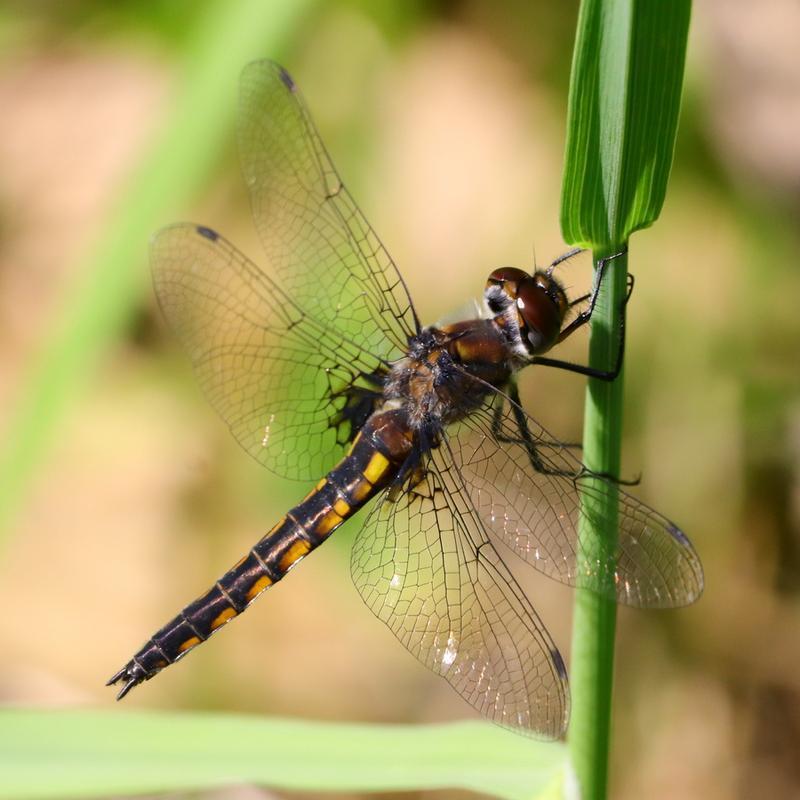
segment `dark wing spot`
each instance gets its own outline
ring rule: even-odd
[[[560,678],[563,680],[567,680],[567,670],[563,659],[559,651],[553,648],[550,653],[553,663]]]
[[[212,241],[217,241],[220,235],[212,229],[204,226],[196,226],[197,233]]]
[[[295,83],[291,76],[285,68],[281,67],[279,71],[279,75],[281,79],[284,84],[291,92],[295,92],[297,88]]]
[[[688,537],[678,527],[671,523],[667,528],[668,531],[673,537],[675,539],[683,545],[687,547],[690,543]]]

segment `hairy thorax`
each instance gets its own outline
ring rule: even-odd
[[[463,417],[482,404],[493,386],[503,386],[508,380],[512,370],[511,356],[502,334],[492,322],[487,320],[470,320],[440,328],[428,327],[410,341],[407,355],[393,364],[384,392],[384,408],[402,408],[406,410],[409,425],[415,429],[424,426],[447,424]]]

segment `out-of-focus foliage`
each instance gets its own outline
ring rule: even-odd
[[[707,572],[707,591],[696,608],[675,612],[620,611],[611,787],[613,797],[788,796],[798,793],[795,744],[800,734],[800,680],[797,675],[799,430],[797,221],[800,66],[792,56],[798,11],[791,0],[744,5],[712,0],[696,4],[688,52],[687,89],[669,193],[659,223],[633,240],[638,282],[629,310],[623,475],[643,475],[637,494],[679,521],[698,546]],[[19,705],[112,705],[104,681],[148,634],[234,562],[309,487],[278,482],[248,459],[206,407],[147,290],[146,237],[141,241],[140,288],[130,299],[133,311],[76,390],[70,411],[45,439],[48,451],[18,509],[1,561],[0,698]],[[578,4],[465,2],[412,7],[400,20],[382,16],[384,3],[329,2],[302,16],[291,40],[259,54],[284,60],[301,86],[338,168],[404,273],[427,323],[478,293],[495,266],[546,261],[561,251],[558,218],[568,68]],[[87,258],[107,232],[125,187],[178,99],[190,33],[204,4],[90,3],[75,0],[0,7],[0,372],[0,429],[14,416],[25,377],[87,276]],[[426,673],[365,610],[349,583],[347,557],[354,521],[218,638],[125,699],[134,708],[236,711],[338,720],[428,722],[465,717],[470,713],[446,685]],[[152,227],[185,218],[214,224],[257,260],[260,255],[230,135],[203,186]],[[523,380],[523,399],[533,414],[566,440],[580,439],[582,379],[533,369]],[[509,558],[559,645],[567,650],[571,593],[530,575]],[[587,273],[561,272],[573,295],[586,290]],[[557,351],[564,358],[585,360],[585,338]]]
[[[312,1],[272,3],[268,11],[252,0],[239,0],[235,3],[210,3],[206,15],[196,18],[194,36],[189,42],[185,68],[189,76],[162,134],[145,157],[109,220],[107,231],[100,239],[72,296],[66,299],[50,340],[38,357],[23,386],[17,412],[13,415],[0,462],[0,538],[41,457],[67,406],[102,352],[127,323],[142,293],[144,277],[141,267],[141,246],[164,213],[177,207],[201,185],[233,124],[234,103],[229,89],[238,74],[242,57],[248,58],[267,43],[277,48],[288,38],[302,13],[313,6]]]
[[[564,772],[565,748],[561,743],[531,741],[486,724],[470,722],[426,726],[352,725],[225,715],[9,710],[0,713],[0,766],[4,774],[0,797],[50,799],[188,791],[252,783],[274,788],[314,791],[396,791],[420,789],[459,788],[510,800],[524,800],[559,786]]]

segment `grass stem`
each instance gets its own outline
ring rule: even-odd
[[[574,768],[584,800],[605,798],[607,789],[616,615],[616,603],[588,589],[577,588],[574,609],[572,651],[572,687],[573,709],[569,738],[569,745]],[[584,426],[584,462],[591,470],[619,476],[623,402],[623,377],[621,373],[613,382],[592,379],[588,382]],[[626,291],[628,253],[609,261],[592,322],[589,350],[589,364],[604,371],[614,364],[619,344],[619,319]],[[583,498],[584,505],[579,533],[580,562],[613,558],[617,536],[617,489],[605,484],[597,496]],[[595,262],[611,253],[594,252]]]

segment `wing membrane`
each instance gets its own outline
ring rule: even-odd
[[[249,188],[255,222],[271,268],[275,270],[285,291],[318,320],[347,333],[357,334],[366,349],[386,359],[395,351],[405,349],[408,338],[420,329],[409,295],[394,263],[342,183],[324,147],[296,85],[284,69],[271,61],[259,61],[246,66],[241,81],[239,142],[246,182]]]
[[[568,715],[568,689],[564,662],[540,619],[491,544],[444,445],[432,453],[422,482],[392,501],[388,491],[376,505],[354,544],[351,564],[353,579],[365,602],[419,661],[449,682],[480,714],[504,726],[553,739],[564,732]]]
[[[165,316],[190,355],[199,383],[244,449],[273,472],[293,479],[316,480],[336,463],[353,432],[336,425],[335,416],[345,403],[344,388],[363,385],[365,376],[382,369],[382,361],[306,313],[276,283],[221,236],[206,228],[182,223],[162,230],[151,243],[151,260],[155,290]]]
[[[673,522],[606,480],[588,475],[579,460],[507,396],[493,391],[487,405],[448,430],[455,463],[459,467],[476,508],[488,529],[535,568],[564,584],[585,586],[614,598],[621,603],[642,607],[677,607],[693,603],[702,592],[703,576],[700,561],[687,537]],[[581,558],[578,554],[578,534],[583,516],[607,502],[618,491],[618,541],[614,558]],[[532,456],[528,442],[535,448]]]

